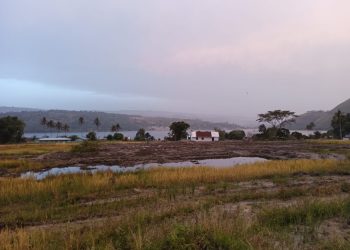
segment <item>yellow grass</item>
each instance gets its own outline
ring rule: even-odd
[[[72,148],[72,144],[57,143],[41,144],[35,144],[31,143],[31,144],[27,143],[29,144],[16,144],[4,145],[0,145],[0,155],[32,155],[48,153],[53,152],[64,151],[68,151]]]
[[[36,162],[25,160],[6,159],[0,159],[0,169],[12,170],[12,169],[18,172],[30,170],[40,169],[44,166],[41,164]]]
[[[138,173],[116,174],[111,173],[89,174],[84,174],[60,176],[47,179],[43,181],[38,181],[31,179],[7,178],[0,179],[0,200],[2,201],[16,197],[23,196],[50,193],[54,195],[66,191],[67,186],[72,193],[85,193],[104,190],[106,192],[111,189],[120,188],[166,187],[170,187],[174,185],[195,185],[203,183],[213,183],[221,181],[229,181],[231,182],[252,180],[261,178],[265,178],[277,175],[290,175],[301,172],[305,173],[318,172],[330,172],[343,169],[343,167],[340,162],[333,160],[289,160],[287,161],[271,161],[260,163],[239,166],[233,168],[219,169],[199,167],[191,168],[182,168],[174,169],[160,168]]]
[[[307,142],[318,144],[324,144],[341,145],[350,145],[350,140],[333,140],[325,139],[322,139],[318,140],[307,140]]]

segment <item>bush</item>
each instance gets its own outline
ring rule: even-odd
[[[76,153],[82,153],[93,152],[97,152],[99,151],[99,147],[98,142],[94,141],[85,141],[81,143],[72,147],[71,152]]]
[[[113,139],[113,135],[109,134],[109,136],[108,134],[106,138],[108,141],[112,141]]]
[[[124,140],[124,135],[121,133],[116,133],[113,135],[113,139],[116,140],[120,141]]]
[[[17,143],[21,141],[22,139],[23,134],[25,125],[25,123],[16,117],[7,116],[7,117],[0,118],[0,143]]]
[[[230,132],[229,132],[226,137],[228,138],[226,139],[233,140],[240,140],[244,139],[246,135],[244,131],[242,130],[234,130]]]
[[[303,134],[299,132],[294,132],[290,135],[293,137],[298,140],[303,139]]]
[[[279,139],[288,139],[290,135],[290,131],[288,129],[282,128],[280,128],[278,129],[276,134]]]
[[[89,132],[86,136],[87,139],[92,141],[96,141],[97,139],[96,133],[94,132]]]

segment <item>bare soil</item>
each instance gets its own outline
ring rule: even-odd
[[[261,157],[267,159],[285,160],[286,159],[321,159],[325,158],[344,159],[346,158],[337,152],[350,149],[350,145],[337,145],[321,144],[296,141],[279,142],[233,141],[209,142],[192,142],[182,141],[180,142],[160,142],[138,143],[101,143],[99,151],[94,153],[79,153],[61,152],[42,155],[34,160],[39,161],[51,166],[67,166],[76,165],[83,166],[103,164],[108,165],[132,166],[137,164],[174,162],[238,157]]]

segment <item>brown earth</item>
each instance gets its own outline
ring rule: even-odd
[[[326,144],[321,144],[299,141],[278,142],[234,141],[210,142],[183,142],[160,142],[138,143],[101,143],[99,151],[92,153],[76,153],[64,152],[52,153],[40,156],[35,159],[47,165],[54,166],[68,166],[76,165],[83,166],[103,164],[108,165],[132,166],[138,164],[175,162],[238,157],[260,157],[268,159],[284,160],[287,159],[321,159],[326,158],[343,159],[346,157],[338,153],[350,149],[350,145]]]

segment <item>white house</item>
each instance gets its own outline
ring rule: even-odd
[[[205,142],[212,141],[219,141],[219,132],[213,131],[194,131],[190,133],[192,134],[191,135],[190,140],[193,141],[201,141]]]

